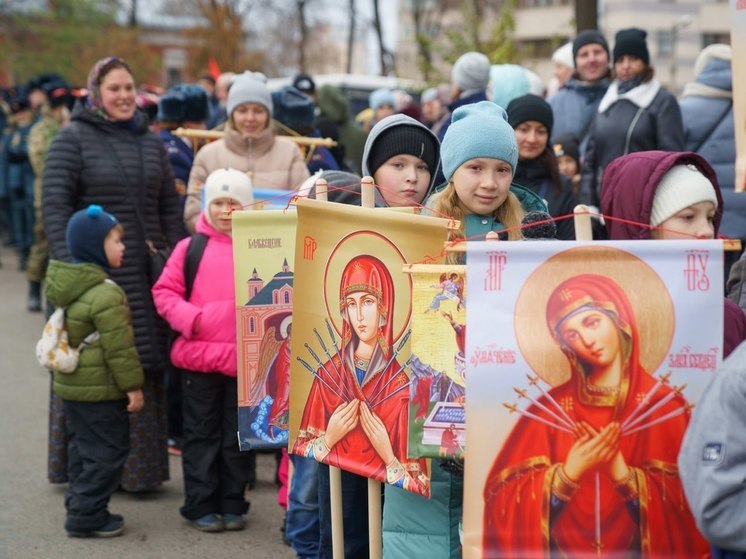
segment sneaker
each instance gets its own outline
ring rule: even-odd
[[[88,531],[68,531],[67,533],[69,537],[92,537],[109,538],[119,536],[123,534],[125,528],[123,518],[119,515],[111,515],[106,524],[100,529]]]
[[[204,532],[222,532],[225,528],[222,518],[218,515],[213,513],[210,513],[196,520],[191,520],[191,525],[197,529]]]
[[[245,529],[246,525],[246,521],[243,515],[233,514],[227,513],[229,514],[223,514],[222,517],[225,530],[232,531],[240,531]]]

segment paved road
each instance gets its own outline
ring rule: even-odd
[[[206,558],[287,559],[293,557],[292,551],[282,543],[280,530],[283,514],[276,502],[276,487],[274,483],[274,456],[259,455],[257,487],[249,494],[252,503],[246,531],[206,534],[193,529],[180,519],[178,509],[182,500],[182,480],[180,458],[171,457],[171,480],[158,492],[144,496],[115,493],[110,509],[125,516],[128,531],[120,538],[89,540],[66,537],[63,527],[65,487],[48,484],[46,477],[47,422],[49,381],[48,375],[35,361],[34,348],[43,324],[42,315],[28,313],[25,309],[26,284],[24,275],[17,270],[17,261],[9,249],[2,247],[2,266],[0,270],[0,559],[113,558],[151,558],[198,559]]]

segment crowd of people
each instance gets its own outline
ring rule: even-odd
[[[581,202],[595,212],[595,239],[713,239],[720,231],[733,238],[746,239],[745,205],[735,191],[735,150],[730,46],[717,44],[703,48],[695,65],[695,79],[678,99],[656,79],[644,30],[632,28],[617,32],[612,49],[602,32],[587,29],[554,53],[555,76],[546,87],[534,72],[517,64],[492,65],[482,52],[465,52],[452,66],[451,83],[435,85],[416,96],[404,91],[377,89],[370,94],[369,109],[353,116],[342,92],[332,85],[316,88],[312,75],[298,74],[291,85],[271,92],[264,74],[248,71],[203,77],[198,83],[176,85],[157,97],[139,94],[132,67],[114,55],[94,64],[84,88],[75,89],[58,74],[44,74],[3,92],[0,152],[0,230],[3,246],[14,248],[29,285],[26,307],[31,313],[66,306],[71,346],[98,330],[101,338],[83,352],[73,375],[56,372],[51,376],[48,480],[68,484],[65,529],[70,536],[114,537],[124,532],[124,518],[107,510],[113,491],[151,492],[169,478],[168,451],[182,455],[185,502],[179,512],[194,528],[207,532],[244,529],[255,472],[255,455],[237,449],[237,368],[231,222],[226,213],[253,205],[255,189],[293,191],[314,197],[314,181],[323,176],[332,187],[330,202],[360,204],[353,186],[366,174],[375,179],[377,206],[417,206],[427,213],[459,220],[458,236],[476,241],[495,231],[508,241],[521,239],[520,222],[527,212],[542,211],[557,219],[557,239],[575,239],[571,212]],[[358,434],[357,419],[375,425],[376,413],[352,402],[342,413],[321,419],[313,409],[304,420],[326,435],[296,441],[292,454],[278,453],[279,502],[287,510],[283,536],[299,558],[332,557],[328,465],[348,435],[372,441],[366,452],[384,475],[383,554],[400,557],[460,557],[463,468],[457,461],[433,460],[429,500],[409,490],[420,482],[417,466],[392,458],[401,440]],[[708,472],[720,492],[707,495],[697,483],[701,472],[683,461],[681,478],[672,473],[671,490],[683,488],[693,508],[680,511],[684,521],[711,538],[713,553],[746,553],[746,525],[732,526],[738,509],[723,510],[713,496],[744,490],[723,467]],[[345,557],[368,557],[367,486],[365,477],[342,473]],[[724,357],[746,340],[746,259],[728,257],[728,299],[724,299]],[[569,501],[583,471],[565,464],[552,488],[560,501]],[[222,130],[221,139],[195,143],[174,134],[178,128]],[[626,469],[614,479],[640,507],[641,489]],[[642,542],[634,537],[618,541],[619,551],[638,557]],[[335,147],[303,147],[297,137],[332,138]],[[708,543],[694,531],[691,548],[705,552]],[[288,459],[295,468],[289,496],[285,483]],[[734,403],[729,421],[738,426],[743,414]],[[653,550],[667,530],[649,533]],[[693,461],[702,449],[687,439]],[[366,374],[353,378],[365,392]],[[629,521],[632,531],[641,522],[639,513]],[[565,554],[580,552],[565,541]],[[582,503],[566,513],[582,514]],[[722,387],[704,394],[715,399]],[[184,274],[197,259],[195,273]],[[731,366],[730,377],[744,373]]]

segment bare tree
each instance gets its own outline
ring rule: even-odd
[[[190,73],[197,74],[206,67],[209,57],[214,58],[223,70],[239,71],[244,68],[261,66],[262,57],[258,50],[254,53],[249,53],[247,46],[248,35],[244,23],[253,9],[259,6],[263,2],[238,0],[168,0],[163,9],[170,14],[184,16],[193,19],[194,25],[185,32],[199,45],[198,51],[190,62]]]
[[[347,54],[346,73],[350,74],[352,72],[353,52],[355,39],[356,25],[356,7],[355,0],[349,0],[349,24],[347,46]]]
[[[378,42],[381,71],[381,75],[388,75],[394,72],[394,56],[385,46],[383,40],[382,24],[381,21],[379,0],[373,0],[374,18],[374,26]]]
[[[588,29],[596,29],[598,25],[597,0],[575,0],[575,9],[576,31],[578,32]]]
[[[132,29],[138,26],[138,0],[131,0],[131,3],[129,15],[129,25]]]
[[[299,29],[299,34],[300,34],[298,47],[299,55],[299,68],[301,72],[306,72],[307,68],[306,59],[306,51],[308,32],[308,24],[305,11],[307,0],[296,0],[296,8],[298,13]]]
[[[417,64],[420,69],[424,81],[431,82],[441,77],[436,68],[435,60],[437,55],[437,38],[441,36],[443,15],[451,8],[452,1],[446,0],[412,0],[412,13],[415,37],[414,37],[417,47]]]

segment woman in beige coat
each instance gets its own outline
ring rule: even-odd
[[[275,136],[271,124],[273,107],[271,95],[266,85],[266,78],[262,73],[244,72],[233,79],[227,99],[227,112],[229,116],[223,138],[206,145],[197,153],[190,173],[184,215],[186,225],[192,233],[201,209],[201,188],[208,175],[216,169],[229,167],[247,172],[252,180],[253,188],[285,190],[296,190],[309,176],[305,161],[297,145],[289,139]]]

